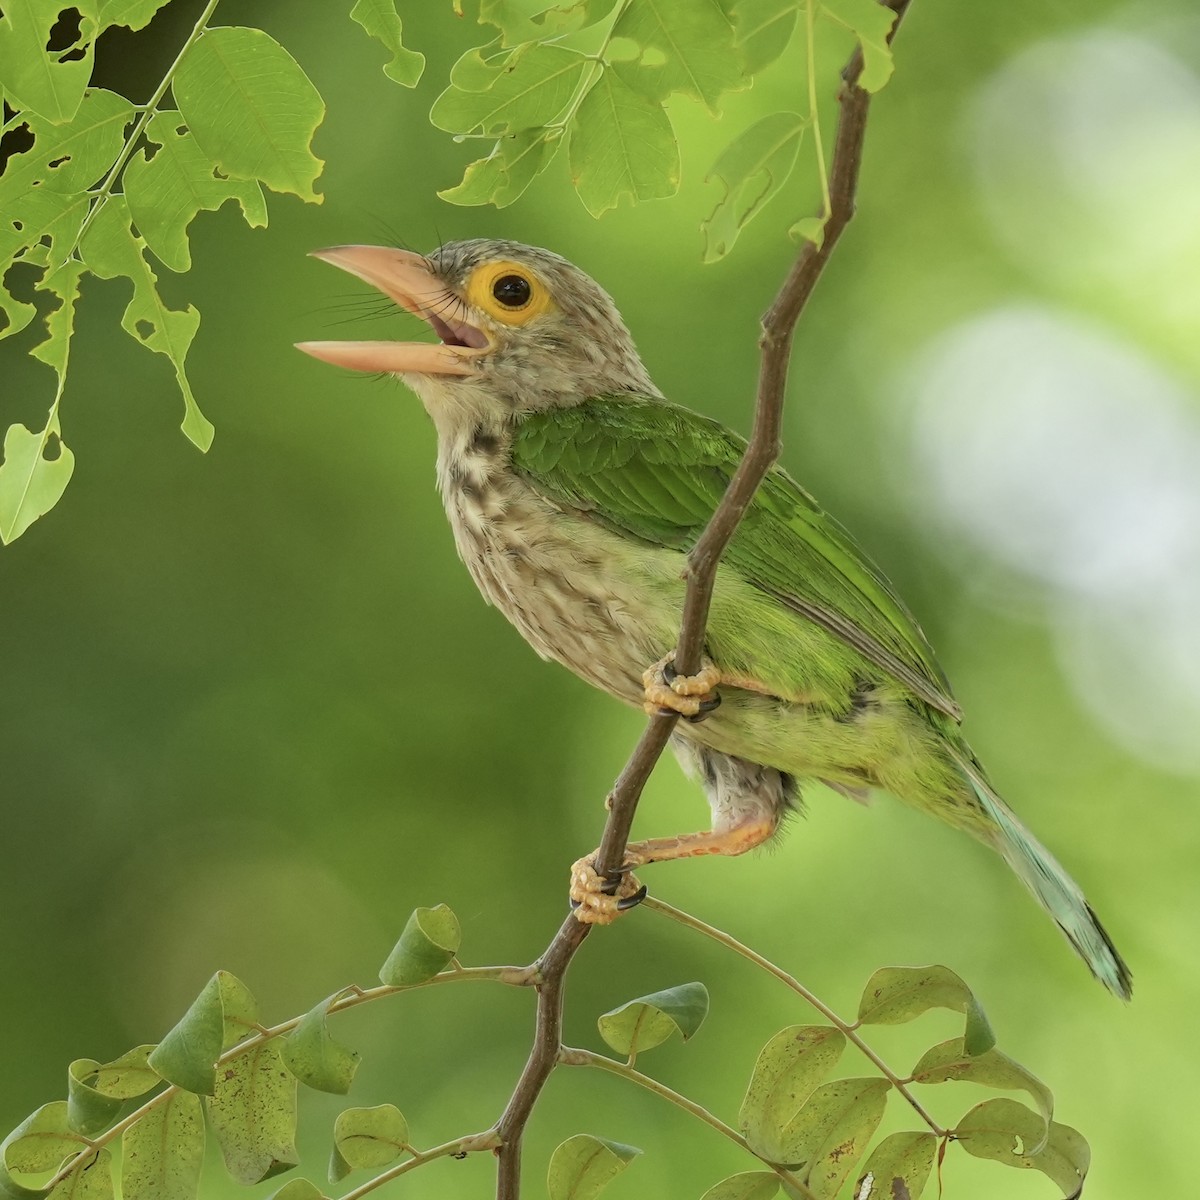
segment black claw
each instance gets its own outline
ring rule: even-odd
[[[605,881],[600,890],[602,894],[609,895],[614,895],[620,886],[628,869],[627,867],[610,873],[605,877]]]
[[[642,885],[635,894],[629,897],[621,899],[617,905],[618,911],[626,911],[640,904],[646,897],[648,893],[648,889],[646,885]]]
[[[662,675],[665,682],[668,686],[680,675],[674,666],[673,661],[665,661],[662,666]]]
[[[721,705],[722,699],[719,693],[715,692],[700,702],[699,710],[696,714],[683,718],[691,723],[695,724],[704,720]]]
[[[569,904],[571,911],[575,911],[581,907],[581,902],[572,898],[569,899]]]

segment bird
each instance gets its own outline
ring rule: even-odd
[[[387,246],[349,245],[316,251],[313,256],[359,278],[426,323],[437,341],[308,341],[296,347],[327,364],[399,377],[419,398],[437,431],[437,482],[460,556],[478,587],[538,652],[630,706],[680,714],[670,743],[686,772],[700,781],[712,810],[709,830],[630,843],[616,887],[587,856],[573,866],[569,891],[578,919],[603,925],[645,894],[631,871],[647,864],[705,854],[739,855],[771,839],[812,780],[859,800],[879,790],[972,836],[1000,855],[1052,918],[1097,979],[1120,998],[1131,997],[1131,973],[1078,886],[999,795],[960,730],[961,710],[921,628],[880,569],[790,475],[777,465],[767,475],[718,565],[701,669],[690,677],[674,671],[687,553],[706,525],[746,448],[745,440],[718,422],[667,400],[652,380],[613,299],[588,273],[552,251],[507,240],[479,238],[446,242],[427,255]]]

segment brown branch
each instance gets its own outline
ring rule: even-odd
[[[798,319],[853,213],[871,94],[856,85],[864,63],[857,49],[842,72],[838,121],[830,180],[830,205],[821,246],[806,241],[761,325],[761,362],[752,435],[744,455],[718,507],[687,558],[685,602],[675,663],[681,675],[699,670],[718,564],[765,476],[780,456],[782,417],[792,338]],[[498,1149],[497,1200],[519,1200],[521,1140],[529,1116],[562,1050],[562,1003],[566,970],[591,928],[569,915],[538,962],[538,1000],[534,1043],[528,1060],[496,1129],[502,1143]],[[643,789],[670,738],[677,714],[653,716],[609,795],[610,810],[594,865],[602,876],[621,868],[636,808]],[[911,0],[884,0],[896,15],[893,36]]]

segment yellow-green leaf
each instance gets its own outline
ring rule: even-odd
[[[174,77],[172,88],[176,103],[197,144],[224,174],[239,179],[257,179],[276,192],[292,193],[313,204],[322,202],[312,186],[324,164],[311,153],[311,140],[326,111],[320,95],[291,55],[262,30],[243,27],[208,28],[188,50]]]
[[[299,1081],[314,1089],[337,1094],[348,1092],[361,1058],[359,1054],[334,1040],[328,1032],[327,1021],[330,1005],[344,993],[339,992],[317,1005],[306,1015],[283,1042],[283,1060]]]
[[[186,272],[191,265],[187,231],[190,223],[200,210],[214,211],[230,200],[237,200],[250,227],[264,227],[267,223],[266,205],[260,186],[256,180],[232,179],[218,175],[213,162],[202,152],[176,111],[157,112],[147,127],[146,138],[158,147],[152,158],[145,152],[133,155],[125,169],[122,184],[137,231],[157,257],[173,271]]]
[[[13,424],[7,430],[4,442],[4,459],[0,467],[0,543],[10,544],[36,520],[50,510],[62,496],[73,472],[74,455],[58,436],[56,416],[52,423],[36,434],[20,424]],[[47,450],[57,449],[56,457],[47,457]]]
[[[599,1031],[607,1044],[622,1055],[633,1055],[658,1046],[678,1032],[685,1042],[697,1031],[707,1015],[709,1004],[708,991],[702,983],[692,982],[640,997],[602,1015],[598,1020]]]
[[[1043,1138],[1044,1123],[1041,1117],[1019,1102],[1004,1097],[986,1101],[969,1111],[953,1132],[960,1145],[974,1156],[992,1160],[1017,1168],[1039,1170],[1048,1176],[1062,1191],[1067,1200],[1073,1200],[1080,1195],[1090,1164],[1090,1150],[1085,1139],[1073,1127],[1051,1122],[1043,1149],[1034,1154],[1031,1149]]]
[[[610,70],[605,70],[582,101],[571,129],[569,155],[572,181],[586,208],[595,218],[619,204],[624,195],[636,202],[673,195],[678,188],[680,173],[679,152],[671,124],[662,106],[637,93]]]
[[[134,1098],[144,1094],[162,1082],[161,1077],[149,1065],[149,1055],[156,1049],[152,1043],[136,1047],[111,1062],[98,1066],[94,1079],[89,1080],[92,1087],[103,1095],[124,1100]]]
[[[741,134],[722,152],[706,177],[706,182],[716,180],[721,185],[723,194],[713,211],[700,225],[705,238],[705,261],[714,261],[728,253],[741,230],[782,187],[793,170],[808,120],[794,112],[779,112],[763,118]]]
[[[481,0],[479,18],[480,24],[491,24],[500,30],[503,45],[510,46],[529,41],[544,40],[579,30],[600,20],[612,10],[615,0],[567,0],[555,5],[547,5],[545,0]]]
[[[785,1129],[783,1136],[785,1162],[802,1164],[798,1174],[817,1200],[833,1200],[853,1172],[882,1119],[891,1085],[882,1078],[852,1078],[832,1081],[817,1088]]]
[[[741,1173],[724,1179],[705,1192],[701,1200],[768,1200],[777,1195],[779,1187],[779,1176],[772,1172],[759,1172]]]
[[[47,1200],[113,1200],[114,1190],[112,1159],[109,1151],[103,1148],[77,1159],[68,1173],[48,1194]]]
[[[91,1083],[100,1064],[93,1059],[77,1059],[70,1063],[68,1069],[68,1121],[71,1128],[86,1135],[91,1136],[107,1128],[115,1119],[122,1106],[121,1100],[106,1096],[94,1088]]]
[[[550,1200],[593,1200],[613,1178],[624,1171],[629,1164],[641,1151],[635,1147],[579,1133],[559,1144],[552,1154],[548,1169],[547,1184]]]
[[[798,0],[717,0],[734,26],[736,46],[747,74],[754,75],[779,57],[787,47],[793,33],[799,13]]]
[[[391,61],[382,68],[385,74],[394,81],[408,87],[414,87],[421,77],[425,63],[425,56],[404,46],[402,38],[402,20],[396,11],[395,0],[357,0],[350,12],[350,18],[360,25],[369,36],[379,41],[392,55]]]
[[[453,203],[466,206],[490,203],[499,208],[507,207],[521,196],[538,173],[546,168],[561,144],[561,130],[542,128],[502,136],[498,139],[489,157],[471,162],[466,168],[463,179],[457,186],[438,192],[441,198]]]
[[[862,1024],[895,1024],[907,1022],[934,1008],[944,1008],[966,1014],[965,1042],[968,1053],[981,1055],[995,1044],[995,1036],[979,1003],[963,980],[943,965],[923,967],[891,967],[878,969],[868,981],[860,1000],[858,1019]]]
[[[787,1027],[770,1039],[758,1056],[739,1114],[739,1126],[756,1154],[772,1162],[786,1161],[787,1131],[793,1119],[814,1090],[836,1065],[845,1047],[845,1036],[838,1030],[825,1024]]]
[[[175,1090],[130,1127],[124,1135],[122,1145],[122,1200],[194,1200],[198,1191],[205,1146],[204,1116],[200,1099],[190,1091]]]
[[[55,0],[5,0],[0,12],[0,87],[11,107],[35,113],[58,125],[68,122],[76,115],[91,75],[94,58],[93,42],[97,32],[97,0],[73,0],[72,6],[81,16],[79,37],[74,45],[55,50],[47,49],[51,31],[66,5]],[[66,57],[82,50],[79,57]]]
[[[85,1137],[70,1127],[67,1101],[56,1101],[43,1106],[33,1113],[5,1138],[0,1148],[0,1161],[5,1171],[29,1175],[57,1169],[65,1157],[78,1152],[87,1146]]]
[[[894,69],[893,57],[888,39],[896,18],[895,12],[877,0],[819,0],[820,6],[819,11],[853,32],[862,49],[864,65],[858,85],[870,92],[878,91],[889,81]],[[815,4],[818,0],[808,0]]]
[[[399,940],[380,971],[380,980],[388,986],[406,986],[424,982],[444,969],[457,952],[461,943],[461,930],[456,916],[445,904],[428,908],[418,908],[410,916]]]
[[[235,1180],[244,1184],[253,1184],[296,1165],[299,1160],[294,1142],[297,1118],[297,1081],[284,1065],[278,1040],[265,1040],[253,1044],[221,1064],[216,1074],[215,1090],[208,1104],[209,1117],[227,1168]]]
[[[334,1127],[334,1142],[329,1171],[330,1182],[337,1182],[353,1169],[381,1169],[393,1162],[403,1154],[410,1153],[408,1125],[402,1113],[393,1104],[383,1104],[375,1107],[347,1109],[337,1117]]]
[[[885,1137],[870,1155],[857,1179],[853,1195],[855,1200],[919,1200],[931,1175],[937,1148],[937,1138],[930,1132],[898,1132]]]
[[[123,26],[135,31],[142,29],[150,22],[159,10],[167,4],[170,0],[100,0],[99,14],[101,27],[105,28],[116,25]]]

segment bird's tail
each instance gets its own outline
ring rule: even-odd
[[[1129,1000],[1132,989],[1131,973],[1077,885],[1047,849],[1043,847],[994,791],[969,751],[962,752],[955,748],[952,752],[997,833],[994,846],[1057,924],[1096,978],[1118,997]]]

